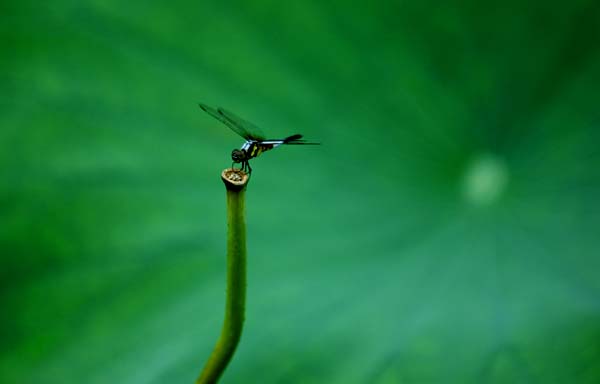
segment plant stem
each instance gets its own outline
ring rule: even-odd
[[[244,212],[245,200],[245,188],[249,179],[248,175],[241,171],[226,168],[221,175],[227,190],[227,220],[228,224],[227,247],[227,285],[225,311],[225,316],[220,337],[213,350],[201,374],[196,381],[196,384],[209,384],[216,383],[226,368],[234,354],[242,333],[244,319],[245,305],[246,275],[246,236]]]

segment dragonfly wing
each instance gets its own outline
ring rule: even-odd
[[[220,121],[231,129],[239,135],[246,139],[251,139],[252,134],[246,130],[242,127],[234,123],[227,118],[217,110],[203,103],[199,103],[200,108],[216,119]]]
[[[238,127],[239,131],[245,132],[247,136],[243,136],[249,139],[259,141],[264,140],[264,136],[259,128],[255,125],[245,120],[231,112],[226,110],[222,108],[217,108],[217,112],[226,119],[234,125]]]
[[[282,140],[283,144],[296,145],[320,145],[320,143],[312,142],[307,142],[306,140],[302,139],[303,136],[299,134],[295,134],[288,137]]]

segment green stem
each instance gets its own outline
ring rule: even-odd
[[[234,354],[242,333],[244,319],[246,279],[246,237],[244,211],[245,187],[249,179],[247,175],[241,171],[226,168],[221,175],[227,190],[227,220],[228,224],[227,247],[227,288],[226,295],[225,316],[221,334],[201,374],[196,381],[196,384],[208,384],[216,383],[226,368]]]

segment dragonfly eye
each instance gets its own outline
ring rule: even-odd
[[[237,163],[244,161],[246,157],[245,154],[245,152],[239,149],[234,149],[232,152],[231,156],[233,161]]]

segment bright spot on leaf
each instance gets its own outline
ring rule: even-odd
[[[488,205],[493,203],[499,199],[506,188],[509,176],[507,168],[504,162],[495,155],[485,154],[475,158],[468,166],[466,170],[463,182],[463,197],[470,203],[474,205]]]

